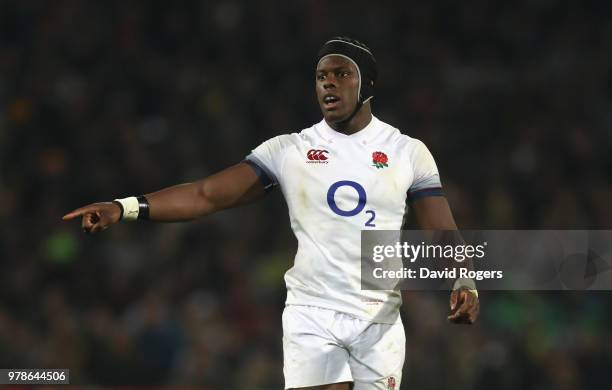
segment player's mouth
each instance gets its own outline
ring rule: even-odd
[[[323,98],[323,104],[325,108],[329,110],[337,108],[341,99],[338,96],[330,94],[326,94]]]

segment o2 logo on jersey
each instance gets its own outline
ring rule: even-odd
[[[327,195],[327,202],[331,210],[338,215],[345,217],[351,217],[360,213],[365,207],[367,200],[367,195],[363,186],[356,182],[347,180],[342,180],[332,184],[328,190]],[[358,202],[354,209],[350,210],[343,210],[338,207],[335,201],[335,195],[338,189],[346,186],[351,187],[358,193]],[[364,212],[371,217],[366,221],[365,226],[371,227],[375,227],[374,220],[376,216],[375,212],[372,210],[368,210]]]

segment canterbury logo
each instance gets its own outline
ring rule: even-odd
[[[326,150],[320,150],[312,149],[307,152],[308,163],[327,163],[328,158],[325,154],[330,153]]]

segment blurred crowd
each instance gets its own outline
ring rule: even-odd
[[[0,317],[0,367],[70,367],[72,383],[94,385],[175,385],[207,388],[269,389],[282,387],[281,315],[285,294],[282,276],[291,265],[296,247],[281,194],[277,191],[257,204],[187,224],[126,223],[94,236],[82,235],[78,223],[60,222],[62,214],[90,202],[145,193],[170,185],[195,180],[240,161],[255,146],[274,135],[297,131],[321,120],[314,94],[315,53],[331,35],[349,35],[367,43],[377,58],[380,76],[373,102],[374,114],[426,143],[437,160],[445,189],[459,227],[477,229],[608,229],[612,227],[612,32],[611,5],[599,1],[457,2],[276,1],[34,1],[0,0]],[[447,293],[413,293],[406,296],[404,318],[408,339],[403,389],[608,389],[612,359],[612,296],[606,292],[590,293],[483,292],[481,321],[471,328],[447,325]]]

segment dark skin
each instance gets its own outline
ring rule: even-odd
[[[445,197],[436,196],[434,197],[426,197],[416,200],[412,205],[419,227],[424,230],[458,230],[448,203]],[[450,322],[458,324],[472,324],[476,321],[480,309],[478,297],[467,289],[452,290],[449,303],[451,311],[447,318]]]
[[[331,56],[323,59],[318,65],[316,72],[316,87],[317,99],[325,120],[334,130],[346,134],[353,134],[367,126],[371,120],[372,116],[370,101],[366,102],[349,122],[344,122],[353,113],[358,101],[359,78],[357,69],[352,62],[342,57],[335,56]],[[328,95],[332,95],[340,99],[335,103],[330,105],[325,103],[324,98]]]
[[[239,163],[217,173],[197,181],[170,187],[145,195],[150,205],[149,219],[154,221],[165,222],[190,221],[226,209],[240,206],[262,198],[265,192],[262,183],[252,168],[244,163]],[[366,127],[372,118],[370,102],[366,102],[353,117],[350,121],[344,122],[353,112],[357,104],[359,79],[357,70],[353,63],[341,57],[329,56],[319,63],[316,72],[316,87],[317,99],[325,120],[334,130],[347,134],[352,134]],[[419,226],[426,230],[456,230],[457,228],[448,203],[445,197],[425,197],[414,202],[412,206]],[[119,222],[120,208],[110,201],[90,204],[72,211],[64,216],[64,221],[82,217],[81,224],[84,231],[88,233],[98,233]],[[471,324],[476,321],[479,311],[479,302],[477,297],[465,288],[451,292],[449,321],[458,324]],[[351,383],[337,383],[327,385],[303,388],[313,390],[349,390]],[[331,105],[323,100],[329,94],[338,99]]]

